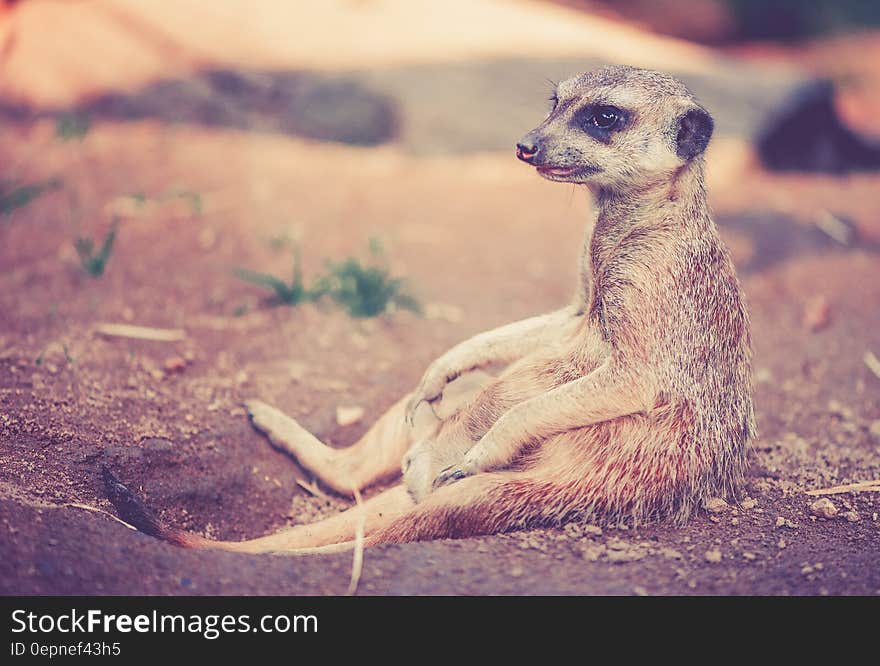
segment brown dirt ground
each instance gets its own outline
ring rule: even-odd
[[[64,186],[0,220],[0,594],[342,594],[348,586],[351,555],[294,558],[180,550],[130,530],[106,516],[66,505],[73,502],[109,510],[96,471],[106,462],[170,524],[227,540],[251,537],[340,510],[348,502],[310,496],[295,483],[305,474],[249,427],[240,402],[252,396],[274,403],[332,445],[346,446],[418,379],[429,361],[462,338],[495,325],[555,308],[569,297],[589,201],[583,192],[541,180],[507,154],[418,158],[394,148],[353,149],[261,134],[154,123],[97,124],[82,143],[57,141],[52,124],[41,122],[0,128],[4,173],[26,182],[61,176]],[[880,380],[862,360],[868,350],[880,355],[880,280],[876,249],[880,236],[876,175],[780,177],[753,168],[728,172],[716,156],[711,200],[739,267],[752,313],[759,439],[752,452],[743,506],[697,517],[688,527],[604,528],[603,533],[577,525],[472,539],[380,547],[366,552],[361,594],[880,594],[880,492],[834,495],[839,517],[827,520],[810,516],[808,490],[880,477]],[[284,239],[300,242],[307,275],[317,272],[325,259],[364,254],[370,236],[381,238],[395,272],[405,275],[430,312],[424,319],[405,313],[369,321],[354,320],[328,305],[270,308],[258,290],[231,277],[235,265],[286,274],[292,257]],[[77,235],[103,236],[114,213],[122,216],[117,243],[104,277],[92,280],[79,270],[72,242]],[[178,344],[99,338],[93,326],[102,321],[184,328],[188,337]],[[854,223],[860,241],[842,247],[815,230],[823,210]],[[342,429],[334,422],[336,405],[363,405],[364,421]],[[814,332],[803,319],[827,306],[827,323]],[[194,210],[180,191],[201,193],[202,211]],[[188,360],[183,370],[165,371],[164,362],[176,357]],[[140,209],[123,197],[136,191],[148,196]]]

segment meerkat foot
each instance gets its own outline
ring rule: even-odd
[[[431,448],[425,440],[413,445],[405,455],[402,462],[402,479],[412,499],[417,503],[422,501],[432,490],[432,481],[436,472],[436,462]]]
[[[296,442],[301,435],[302,428],[296,421],[279,410],[257,399],[246,400],[244,404],[250,420],[255,429],[266,435],[272,444],[277,448],[287,451],[296,455],[297,449]]]
[[[258,431],[266,435],[273,446],[293,456],[303,468],[314,474],[324,483],[333,489],[344,494],[350,494],[353,488],[358,488],[362,486],[361,476],[357,458],[329,447],[319,440],[296,421],[279,410],[258,400],[247,400],[245,405],[252,424]]]

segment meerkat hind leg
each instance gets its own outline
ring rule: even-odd
[[[405,396],[391,407],[365,434],[358,442],[348,448],[336,449],[325,444],[303,427],[293,418],[259,400],[249,400],[245,404],[254,427],[267,436],[273,445],[295,457],[300,464],[330,488],[350,497],[355,489],[361,489],[389,476],[400,473],[401,461],[411,445],[434,434],[442,421],[461,409],[492,377],[484,372],[471,372],[449,384],[442,399],[432,404],[422,403],[416,413],[413,423],[409,424],[405,417],[406,406],[411,396]]]
[[[400,471],[400,461],[413,440],[413,430],[435,427],[438,420],[428,413],[433,425],[422,415],[415,429],[407,425],[403,419],[406,397],[388,410],[367,432],[358,442],[348,448],[336,449],[326,445],[292,418],[277,409],[257,400],[248,401],[246,405],[251,421],[255,428],[266,435],[273,445],[295,457],[299,464],[331,489],[345,495],[352,496],[353,492]]]

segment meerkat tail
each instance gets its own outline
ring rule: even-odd
[[[134,527],[140,532],[175,545],[188,548],[194,548],[203,547],[212,542],[202,537],[163,524],[147,506],[105,466],[102,466],[102,476],[105,492],[116,510],[120,518]]]
[[[355,547],[355,535],[358,526],[363,522],[367,535],[384,524],[403,515],[413,507],[414,503],[402,485],[387,490],[361,504],[319,522],[292,527],[263,537],[241,541],[228,541],[212,540],[171,527],[161,522],[147,506],[105,466],[101,471],[106,493],[121,519],[133,526],[140,532],[180,547],[202,549],[215,549],[241,553],[320,554],[349,551]]]

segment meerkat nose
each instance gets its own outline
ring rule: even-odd
[[[516,156],[521,160],[527,163],[532,163],[533,160],[538,151],[538,147],[532,142],[528,142],[526,143],[518,143],[516,147]]]

